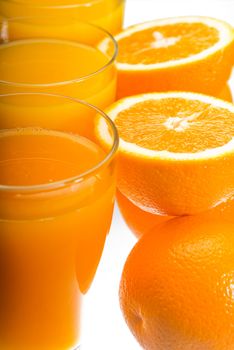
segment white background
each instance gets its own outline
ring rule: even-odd
[[[134,245],[136,241],[124,223],[117,209],[116,209],[111,231],[106,244],[104,252],[96,277],[92,286],[84,301],[82,350],[139,350],[140,348],[126,326],[119,307],[118,296],[118,291],[120,278],[124,263],[131,249]],[[182,1],[178,0],[127,0],[125,26],[158,18],[183,15],[202,15],[211,16],[227,20],[234,25],[234,0],[186,0]],[[232,84],[234,92],[234,79]]]

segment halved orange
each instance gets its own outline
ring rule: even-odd
[[[133,26],[125,30],[116,36],[119,47],[119,54],[117,59],[118,77],[118,98],[136,94],[150,92],[173,91],[189,91],[205,93],[210,95],[217,96],[229,78],[233,64],[234,46],[234,32],[232,26],[220,20],[204,17],[180,17],[157,20]]]
[[[133,203],[143,210],[157,214],[176,216],[193,214],[205,211],[216,206],[231,197],[234,193],[234,105],[212,97],[200,94],[181,92],[170,92],[139,95],[120,100],[105,111],[115,123],[120,135],[120,142],[118,172],[118,189]],[[97,122],[97,133],[104,146],[109,144],[111,140],[107,126],[104,122]]]

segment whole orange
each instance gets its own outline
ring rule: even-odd
[[[185,217],[171,220],[156,227],[152,233],[143,236],[131,252],[124,268],[120,286],[120,304],[127,323],[130,329],[144,349],[151,350],[234,350],[234,224],[222,221],[204,220],[194,217]]]

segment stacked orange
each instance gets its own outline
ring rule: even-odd
[[[127,324],[143,348],[147,350],[234,350],[234,204],[233,200],[234,192],[234,105],[221,100],[231,100],[227,84],[232,68],[234,49],[234,33],[232,27],[225,23],[214,19],[201,17],[184,17],[156,21],[132,27],[117,36],[120,52],[117,64],[119,77],[118,97],[137,95],[120,99],[106,111],[117,126],[120,138],[117,198],[123,215],[131,228],[138,237],[143,236],[132,251],[125,266],[120,287],[120,302]],[[110,135],[106,125],[97,121],[97,133],[105,148],[110,143]],[[172,215],[181,217],[173,220]]]
[[[233,350],[234,338],[234,200],[234,108],[232,104],[205,95],[192,93],[171,92],[146,94],[130,97],[119,101],[107,111],[117,126],[120,134],[118,194],[119,204],[127,221],[138,236],[143,235],[127,260],[123,273],[120,288],[120,304],[128,326],[144,349],[149,350],[167,349],[174,350]],[[168,216],[182,216],[173,220]],[[109,135],[106,129],[102,135]],[[105,137],[104,144],[108,142],[108,137]],[[100,131],[105,126],[99,125]]]

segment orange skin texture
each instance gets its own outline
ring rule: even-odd
[[[141,70],[130,71],[118,69],[117,97],[118,99],[129,96],[139,94],[150,92],[183,91],[196,92],[218,97],[221,89],[229,79],[232,71],[234,50],[234,44],[225,47],[223,51],[219,51],[208,57],[202,60],[177,66],[161,69],[150,70],[148,71]]]
[[[118,206],[123,217],[125,221],[129,228],[136,237],[139,238],[145,234],[150,232],[156,226],[173,218],[169,216],[163,216],[149,213],[139,208],[135,205],[129,200],[119,191],[117,191],[117,200]],[[197,215],[197,217],[201,217],[205,219],[214,219],[212,220],[218,219],[228,221],[234,223],[234,200],[230,198],[230,200],[221,204],[213,209]]]
[[[172,216],[193,215],[210,209],[218,205],[223,198],[228,198],[233,189],[234,179],[234,154],[230,153],[223,157],[218,157],[210,159],[192,160],[188,160],[182,163],[177,159],[172,162],[159,159],[150,159],[138,157],[132,154],[123,153],[119,156],[118,171],[118,187],[121,192],[135,204],[143,210],[156,214]]]
[[[149,230],[163,222],[169,220],[170,218],[169,216],[165,216],[155,215],[142,210],[135,205],[130,201],[119,191],[117,191],[117,200],[118,206],[123,217],[125,221],[129,228],[136,237],[139,238],[144,234],[150,231]]]
[[[147,350],[234,350],[234,301],[233,294],[234,272],[234,224],[220,220],[206,220],[196,217],[186,217],[171,220],[156,227],[150,234],[143,236],[133,249],[128,258],[123,271],[120,287],[120,303],[126,321],[131,331],[143,348]]]

